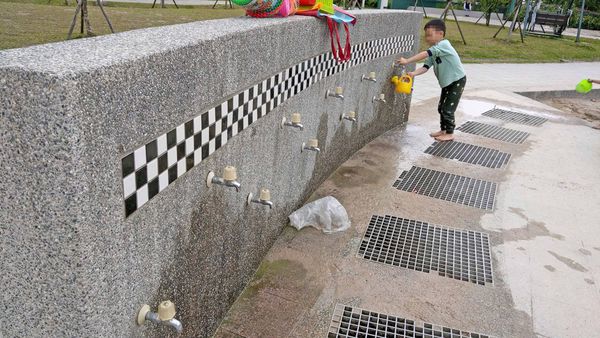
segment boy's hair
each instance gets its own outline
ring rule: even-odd
[[[434,19],[432,20],[431,20],[425,25],[424,30],[426,30],[429,28],[435,29],[437,31],[442,31],[444,36],[445,36],[446,30],[446,26],[444,21],[439,19]]]

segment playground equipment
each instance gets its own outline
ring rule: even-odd
[[[571,7],[572,8],[574,0],[570,0],[566,8],[562,8],[558,13],[539,11],[533,17],[533,12],[526,13],[526,23],[530,23],[527,27],[527,34],[561,37],[563,32],[568,26],[572,13]],[[545,31],[544,26],[552,26],[552,31]],[[541,31],[536,31],[534,27],[538,25]]]
[[[512,22],[508,30],[508,34],[507,39],[510,40],[512,32],[515,30],[515,27],[518,27],[520,34],[521,42],[524,43],[524,35],[523,30],[521,26],[521,22],[519,18],[519,14],[522,6],[522,2],[518,1],[514,10],[512,14]],[[511,20],[509,15],[503,22],[500,28],[495,34],[492,38],[496,38],[497,36],[507,23]],[[513,3],[517,1],[513,0]]]
[[[440,17],[440,19],[446,21],[446,17],[449,10],[451,11],[454,17],[454,20],[457,26],[463,42],[465,45],[467,44],[457,18],[453,7],[452,0],[445,0],[447,1],[447,3]]]

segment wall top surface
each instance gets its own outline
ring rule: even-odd
[[[149,28],[102,36],[40,45],[23,48],[0,51],[0,69],[7,68],[16,68],[58,76],[66,76],[93,71],[99,68],[119,63],[133,61],[153,54],[166,52],[191,45],[205,43],[240,33],[248,33],[252,31],[266,28],[275,29],[284,29],[290,25],[303,24],[314,24],[316,28],[322,23],[310,17],[297,16],[286,18],[259,19],[244,17],[195,22],[168,26]],[[418,12],[394,10],[356,10],[351,12],[358,17],[358,26],[364,24],[360,17],[386,16],[397,15],[401,13],[405,15],[422,15]]]

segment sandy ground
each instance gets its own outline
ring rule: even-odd
[[[563,111],[588,122],[587,124],[593,128],[600,129],[600,99],[596,98],[586,99],[588,98],[549,98],[538,100],[541,102]]]

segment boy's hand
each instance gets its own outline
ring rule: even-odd
[[[408,72],[407,75],[408,75],[412,78],[414,78],[415,77],[415,73],[413,72]]]
[[[396,63],[399,63],[401,65],[406,65],[408,64],[408,60],[402,57],[400,57],[397,61],[396,59]]]

